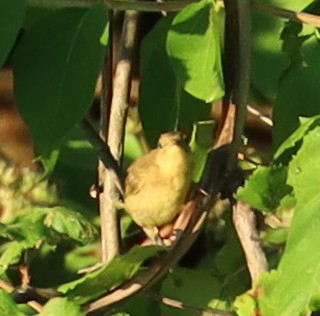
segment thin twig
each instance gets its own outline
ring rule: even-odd
[[[251,4],[253,9],[260,12],[273,15],[282,18],[291,20],[299,23],[303,23],[317,27],[320,27],[320,16],[303,12],[296,12],[291,10],[285,9],[255,1],[252,1]]]
[[[114,33],[113,35],[114,27],[114,12],[111,10],[109,14],[110,18],[109,29],[109,43],[105,57],[101,73],[101,85],[100,108],[100,134],[106,144],[108,132],[113,86],[113,49]],[[101,227],[101,264],[103,265],[107,264],[108,252],[109,247],[107,243],[115,241],[118,245],[117,235],[118,236],[117,228],[118,226],[116,213],[107,213],[106,206],[108,202],[107,196],[103,192],[105,184],[105,180],[107,169],[101,161],[98,163],[98,177],[99,187],[103,189],[99,196],[99,204]],[[115,229],[108,230],[109,226],[108,225],[109,222],[114,223]],[[118,167],[120,168],[118,161],[112,156],[115,160]],[[109,237],[109,233],[116,238]],[[106,146],[110,149],[107,143]]]
[[[120,166],[123,152],[123,144],[128,106],[127,100],[130,89],[131,76],[132,60],[136,37],[137,29],[138,13],[133,11],[129,11],[125,13],[120,48],[120,56],[116,67],[113,85],[112,97],[109,122],[108,126],[107,141],[112,154]],[[102,242],[102,261],[106,263],[110,262],[119,252],[119,237],[117,209],[116,205],[119,198],[117,187],[110,173],[106,172],[103,181],[103,192],[100,197]]]
[[[209,307],[197,307],[187,304],[183,302],[159,295],[151,291],[145,291],[147,295],[151,297],[153,299],[165,305],[175,308],[183,310],[189,310],[198,314],[201,315],[205,313],[208,314],[215,316],[233,316],[233,314],[229,312],[211,308]]]
[[[258,233],[256,227],[256,220],[255,215],[248,204],[237,201],[233,207],[233,222],[241,244],[244,251],[249,272],[251,277],[252,283],[257,279],[262,272],[268,271],[268,265],[266,257],[261,247],[259,242]]]
[[[114,181],[116,181],[117,186],[121,193],[123,192],[124,182],[124,176],[122,171],[117,162],[114,158],[111,153],[108,145],[104,143],[104,142],[100,137],[89,121],[85,118],[81,120],[80,125],[85,133],[88,140],[93,147],[98,153],[98,157],[103,164],[105,168],[110,170],[110,171],[114,176]]]
[[[259,119],[264,123],[269,126],[273,126],[273,124],[272,119],[271,119],[267,116],[262,114],[257,110],[253,107],[249,105],[247,105],[247,111],[251,114],[258,118]]]

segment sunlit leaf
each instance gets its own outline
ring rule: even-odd
[[[320,293],[320,251],[319,246],[320,232],[319,228],[320,222],[320,215],[319,211],[320,203],[320,196],[319,194],[296,209],[289,234],[286,248],[277,270],[272,272],[261,279],[259,283],[262,288],[262,294],[259,298],[259,305],[263,316],[283,315],[281,316],[293,316],[306,315],[310,309],[309,305],[313,298]]]
[[[84,303],[95,298],[113,288],[114,288],[129,279],[137,273],[143,262],[147,259],[156,256],[161,249],[162,251],[164,247],[151,246],[147,247],[135,247],[126,254],[115,258],[108,265],[77,280],[60,286],[59,291],[65,293],[68,297],[73,299],[78,303]]]
[[[19,311],[18,306],[13,300],[9,293],[5,292],[4,290],[0,289],[0,314],[3,316],[11,315],[14,316],[21,316],[26,315]]]
[[[276,103],[273,114],[274,120],[273,138],[275,147],[278,147],[299,125],[299,117],[308,117],[316,115],[320,113],[318,102],[318,93],[319,87],[318,83],[320,79],[320,70],[319,63],[320,45],[316,36],[311,36],[302,44],[301,52],[303,59],[300,63],[292,62],[291,66],[283,73],[278,88]]]
[[[79,306],[73,303],[67,299],[65,298],[53,298],[55,299],[51,299],[48,303],[44,305],[43,310],[37,315],[42,316],[50,316],[54,315],[65,316],[84,316],[84,314],[81,310]]]
[[[315,196],[319,194],[320,180],[320,149],[319,145],[320,139],[320,126],[317,126],[306,135],[303,139],[302,145],[300,149],[295,156],[291,161],[289,165],[288,174],[288,182],[293,188],[295,195],[298,204],[302,203],[303,204],[307,202]]]
[[[255,170],[253,174],[245,183],[244,187],[240,187],[237,193],[237,198],[242,201],[248,203],[253,207],[259,210],[263,213],[267,213],[272,211],[279,206],[280,202],[283,197],[291,192],[291,188],[286,184],[287,176],[287,167],[281,166],[272,165],[268,167],[260,167]]]
[[[139,110],[146,137],[153,148],[156,144],[159,136],[162,133],[177,129],[183,130],[186,134],[191,134],[193,123],[199,120],[205,120],[209,118],[210,106],[204,102],[183,91],[183,87],[178,82],[166,51],[166,38],[174,15],[171,15],[159,21],[153,29],[146,37],[143,42],[141,50],[141,70],[142,68],[140,91]]]
[[[95,227],[79,213],[68,209],[64,207],[54,207],[52,208],[48,208],[46,215],[44,219],[44,224],[48,227],[54,229],[58,233],[63,236],[64,235],[69,237],[69,238],[82,243],[86,243],[92,241],[96,234],[97,233]]]
[[[222,71],[220,35],[222,31],[220,27],[219,18],[212,0],[203,0],[201,2],[189,5],[177,14],[173,21],[168,34],[167,43],[167,51],[174,70],[178,79],[178,83],[182,85],[186,92],[197,98],[207,102],[220,99],[224,94],[224,87]]]
[[[291,159],[293,153],[294,153],[299,149],[298,144],[309,131],[315,126],[319,126],[320,124],[320,116],[314,116],[316,117],[308,118],[300,118],[300,122],[301,124],[279,147],[274,155],[274,159],[284,164],[288,164],[288,163]],[[289,151],[289,155],[285,155],[287,156],[285,160],[283,159],[278,159],[287,151]]]

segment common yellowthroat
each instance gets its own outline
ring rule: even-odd
[[[180,132],[169,132],[161,135],[158,142],[158,147],[147,154],[135,160],[128,169],[125,184],[125,196],[124,200],[127,211],[138,225],[142,227],[148,237],[155,243],[163,243],[158,233],[158,227],[171,222],[181,211],[191,185],[193,166],[193,156],[186,142],[184,134]]]

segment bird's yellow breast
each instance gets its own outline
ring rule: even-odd
[[[173,144],[164,148],[156,149],[134,162],[128,170],[128,174],[126,182],[125,202],[127,210],[137,224],[143,227],[156,226],[161,226],[172,221],[176,215],[180,212],[184,203],[190,187],[193,167],[193,160],[192,153],[179,145]]]

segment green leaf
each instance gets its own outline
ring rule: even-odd
[[[177,82],[176,77],[166,52],[166,37],[174,15],[170,15],[160,20],[144,40],[141,49],[141,78],[139,108],[140,115],[146,136],[152,147],[156,145],[160,134],[169,131],[176,129],[182,129],[187,133],[191,133],[193,122],[200,120],[205,120],[209,118],[210,110],[210,106],[203,102],[182,91],[182,87]]]
[[[273,245],[281,245],[285,243],[287,239],[288,233],[288,229],[286,228],[282,228],[278,229],[271,229],[267,230],[263,236],[263,240],[268,243],[270,243]]]
[[[24,314],[20,312],[17,305],[13,300],[9,293],[5,292],[4,290],[0,289],[0,315],[3,316],[9,316],[7,315],[14,316],[23,316]]]
[[[15,223],[11,224],[5,225],[1,228],[0,234],[4,237],[8,239],[20,242],[24,242],[27,247],[31,247],[35,245],[38,241],[45,237],[46,233],[45,231],[46,229],[43,223],[47,208],[38,208],[32,210],[32,213],[19,217],[18,218]]]
[[[218,13],[215,10],[213,0],[202,0],[201,2],[189,5],[178,13],[173,21],[168,34],[167,43],[167,49],[170,60],[179,82],[188,93],[197,98],[207,102],[211,102],[222,98],[224,94],[224,87],[222,71],[221,54],[221,46],[219,33],[221,32]]]
[[[17,264],[20,260],[23,252],[28,248],[25,243],[16,241],[11,241],[13,242],[10,242],[5,245],[5,249],[0,258],[0,266],[1,270],[7,270],[10,265],[12,265]]]
[[[212,139],[216,125],[214,121],[203,121],[194,123],[193,131],[190,143],[190,146],[194,156],[195,165],[193,175],[193,181],[198,182],[202,174],[203,169],[205,165],[209,149],[212,148],[213,143]]]
[[[59,291],[66,294],[69,298],[74,299],[77,303],[82,304],[98,297],[109,290],[118,286],[135,275],[138,271],[144,261],[158,254],[160,250],[163,250],[163,247],[150,246],[146,247],[133,247],[127,254],[117,257],[107,266],[94,272],[90,273],[75,281],[63,285],[59,287]]]
[[[259,10],[252,10],[252,37],[251,76],[251,83],[252,89],[251,91],[259,101],[272,103],[275,101],[279,79],[288,64],[288,58],[282,51],[283,43],[279,35],[283,29],[285,22],[274,15],[264,13]],[[307,0],[303,1],[299,0],[283,1],[285,0],[268,0],[267,4],[298,12],[302,11],[304,7],[312,1]],[[306,28],[306,24],[304,24],[302,28]]]
[[[320,195],[318,195],[298,207],[295,211],[285,251],[279,265],[278,269],[264,276],[259,280],[259,284],[262,288],[261,291],[262,295],[259,298],[259,304],[262,315],[267,316],[279,315],[286,316],[295,316],[306,315],[310,309],[309,305],[316,295],[320,294],[320,251],[319,246],[320,232],[319,228],[320,222],[320,215],[319,211],[320,203]]]
[[[96,236],[97,232],[94,226],[79,213],[75,212],[63,207],[54,207],[52,208],[48,208],[44,221],[44,223],[47,227],[51,228],[61,235],[65,235],[74,240],[83,243],[87,243],[93,241],[94,237]]]
[[[23,253],[28,249],[34,248],[38,245],[41,240],[43,241],[48,238],[49,233],[45,226],[44,227],[43,221],[45,214],[45,209],[35,209],[32,213],[20,218],[17,221],[17,223],[9,225],[2,225],[1,228],[0,235],[7,239],[12,240],[3,246],[3,250],[0,259],[0,265],[2,269],[7,269],[11,265],[15,264],[19,262]]]
[[[36,22],[23,37],[16,50],[13,60],[15,87],[15,95],[18,109],[25,120],[33,136],[37,150],[41,153],[46,153],[59,145],[62,139],[85,113],[90,106],[92,101],[97,78],[101,67],[106,48],[106,38],[105,33],[108,16],[107,6],[101,5],[93,5],[90,9],[67,8],[55,11]]]
[[[93,240],[96,235],[96,228],[80,214],[62,207],[54,207],[50,208],[41,208],[35,209],[29,214],[22,216],[17,219],[17,223],[9,225],[0,225],[0,235],[10,240],[4,247],[4,250],[0,258],[0,265],[3,269],[7,269],[10,265],[18,263],[24,251],[31,248],[35,248],[39,243],[41,241],[45,241],[51,244],[55,245],[69,237],[69,238],[81,243],[87,243]]]
[[[91,243],[83,246],[79,246],[74,249],[70,251],[65,255],[64,264],[66,268],[70,271],[78,272],[78,271],[88,267],[89,266],[93,266],[98,263],[99,258],[96,256],[92,256],[93,253],[96,253],[97,250],[100,245]]]
[[[251,291],[249,291],[237,297],[233,304],[235,308],[236,312],[238,316],[242,316],[255,315],[255,314],[257,307],[257,303],[255,299],[254,298],[254,293],[251,293]]]
[[[212,264],[210,266],[215,276],[218,277],[222,285],[221,298],[226,299],[230,302],[234,300],[235,296],[240,295],[250,287],[250,277],[247,268],[246,259],[237,235],[234,228],[231,217],[226,215],[225,214],[226,220],[223,227],[226,241],[221,249],[217,253]]]
[[[267,213],[275,209],[279,206],[281,199],[285,196],[290,193],[291,189],[286,183],[287,177],[287,167],[271,165],[270,167],[260,167],[255,170],[253,174],[245,183],[244,187],[240,187],[237,193],[237,199],[250,204],[253,207],[259,210],[263,213]]]
[[[53,172],[57,163],[60,154],[60,150],[54,149],[56,150],[53,150],[49,153],[46,155],[41,156],[39,159],[41,162],[44,168],[44,172],[43,176],[44,178],[48,178]]]
[[[19,30],[23,23],[25,12],[25,2],[22,0],[9,0],[11,1],[4,0],[0,0],[0,40],[1,38],[0,47],[0,68],[1,68],[14,44]]]
[[[279,147],[274,155],[274,160],[276,160],[284,164],[288,164],[289,161],[291,161],[292,154],[296,152],[298,150],[292,151],[303,138],[312,128],[316,126],[320,126],[320,116],[314,116],[316,117],[308,118],[300,118],[300,121],[301,125],[282,143]],[[289,153],[289,155],[287,155],[287,160],[279,159],[287,150]]]
[[[84,316],[84,314],[81,310],[79,306],[71,302],[66,298],[54,298],[44,305],[43,309],[39,315],[40,316],[50,316],[54,315],[65,316]]]
[[[142,291],[137,293],[129,299],[125,301],[121,304],[119,304],[115,307],[114,314],[110,315],[111,316],[117,316],[119,312],[120,315],[124,313],[127,316],[141,315],[142,316],[151,314],[149,313],[155,314],[155,310],[159,310],[159,303],[153,300],[149,296]]]
[[[194,307],[206,307],[213,298],[219,298],[221,290],[221,285],[220,280],[212,275],[210,270],[178,268],[176,269],[166,277],[162,283],[161,290],[161,295],[165,297],[174,297],[176,300],[184,302]],[[161,305],[161,315],[172,316],[177,315],[177,311],[171,307],[165,305]],[[189,311],[185,308],[181,314],[181,315],[190,316],[195,315],[195,310]],[[197,288],[197,291],[193,290]]]
[[[320,66],[319,61],[320,45],[318,40],[314,35],[304,42],[302,53],[305,57],[302,64],[292,64],[284,73],[281,79],[278,90],[275,108],[273,113],[274,121],[273,138],[275,147],[277,147],[299,126],[299,117],[303,116],[307,117],[316,115],[320,113],[318,102],[318,93],[319,87],[318,83],[320,79]]]
[[[159,21],[153,29],[145,38],[141,47],[141,78],[140,91],[139,110],[146,136],[152,147],[156,145],[159,135],[165,131],[172,130],[175,124],[175,120],[177,113],[177,85],[175,75],[172,69],[165,50],[165,45],[166,35],[172,20],[174,16],[170,15]]]
[[[306,135],[303,139],[302,145],[300,149],[292,160],[289,165],[288,174],[288,184],[292,185],[295,195],[298,204],[303,204],[307,202],[315,196],[319,195],[320,179],[320,150],[319,146],[320,136],[320,126],[317,126]]]

